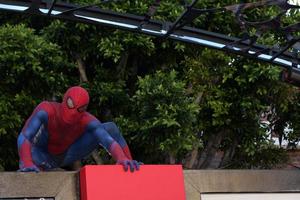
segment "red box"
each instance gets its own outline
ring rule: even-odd
[[[80,174],[81,200],[185,200],[184,180],[183,176],[182,165],[142,165],[139,171],[131,172],[124,172],[122,165],[89,165],[81,169]]]

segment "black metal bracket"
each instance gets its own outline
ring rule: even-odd
[[[156,0],[145,16],[140,16],[129,14],[124,14],[98,8],[97,5],[80,6],[72,4],[59,2],[55,0],[0,0],[0,11],[15,12],[48,17],[65,20],[69,20],[77,22],[112,27],[129,31],[136,32],[160,38],[166,38],[216,49],[252,58],[258,60],[281,66],[288,69],[291,67],[300,68],[298,56],[293,52],[288,51],[288,49],[298,44],[299,39],[290,35],[291,33],[300,30],[300,25],[296,24],[285,27],[274,27],[274,24],[280,24],[280,16],[277,16],[267,22],[247,22],[243,17],[243,11],[248,8],[266,5],[278,5],[284,12],[291,8],[299,8],[299,7],[288,4],[286,0],[277,0],[273,1],[267,0],[254,3],[247,3],[228,6],[220,8],[204,9],[195,8],[197,0],[193,0],[191,4],[186,6],[186,10],[174,23],[170,22],[164,22],[151,19],[159,5],[160,1]],[[204,13],[213,12],[220,12],[228,11],[233,13],[236,17],[242,29],[245,33],[242,38],[231,37],[223,34],[215,33],[204,30],[186,26],[196,18]],[[249,26],[256,27],[258,30],[275,28],[283,32],[286,32],[287,38],[289,37],[288,43],[283,48],[276,48],[260,45],[256,43],[257,37],[249,35],[246,29]]]

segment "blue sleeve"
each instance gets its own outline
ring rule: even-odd
[[[34,170],[35,172],[36,170],[32,158],[31,151],[32,141],[34,137],[38,132],[39,129],[43,123],[47,124],[47,120],[48,116],[46,112],[41,110],[32,115],[28,120],[25,125],[25,126],[22,131],[19,135],[17,143],[18,147],[18,151],[20,158],[19,165],[20,169],[30,168],[30,171]]]
[[[108,132],[107,132],[99,121],[92,121],[88,126],[88,130],[89,134],[93,134],[96,139],[98,143],[99,144],[105,148],[107,150],[109,150],[110,147],[113,142],[115,141]]]
[[[33,115],[31,117],[26,125],[23,129],[22,132],[24,136],[27,140],[32,141],[32,140],[37,133],[39,129],[42,124],[47,125],[48,121],[48,115],[46,111],[42,110],[39,111]]]

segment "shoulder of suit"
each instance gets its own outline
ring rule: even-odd
[[[88,112],[84,112],[82,118],[82,123],[89,123],[93,121],[99,121],[96,117]]]
[[[58,103],[54,102],[44,101],[42,102],[36,107],[35,112],[44,111],[49,115],[51,115],[55,113],[56,109]]]
[[[90,130],[97,128],[99,124],[100,125],[101,125],[100,121],[93,115],[88,112],[84,112],[82,117],[81,120],[81,125],[88,128],[88,129],[92,129]]]

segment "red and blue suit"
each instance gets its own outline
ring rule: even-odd
[[[67,166],[89,155],[95,149],[101,145],[108,151],[118,164],[122,164],[127,172],[129,166],[131,171],[138,170],[140,163],[132,159],[130,151],[126,142],[115,123],[112,122],[102,123],[95,117],[86,111],[89,101],[89,95],[87,91],[79,86],[75,86],[68,89],[64,96],[62,103],[44,101],[37,106],[30,117],[26,122],[18,138],[18,150],[20,158],[19,165],[20,171],[32,171],[49,170],[60,167]]]

